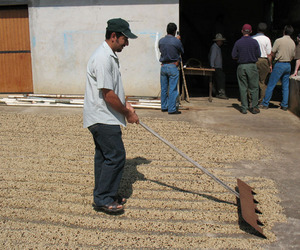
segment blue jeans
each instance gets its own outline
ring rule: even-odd
[[[282,94],[283,96],[281,104],[282,107],[288,107],[289,89],[289,78],[291,70],[291,66],[290,63],[278,62],[277,62],[274,67],[269,79],[269,80],[265,94],[265,96],[262,102],[263,107],[264,106],[268,106],[272,96],[274,88],[279,80],[280,79],[281,79],[282,85]]]
[[[102,124],[98,123],[93,125],[88,128],[90,131],[92,133],[95,145],[94,168],[94,173],[95,183],[93,195],[94,197],[94,201],[97,206],[101,206],[106,205],[114,201],[114,199],[117,194],[122,176],[125,163],[126,155],[124,145],[122,139],[122,134],[121,129],[119,125],[110,125]]]
[[[161,84],[161,109],[164,110],[168,110],[168,114],[176,111],[177,109],[176,104],[177,98],[179,94],[177,89],[177,85],[179,77],[179,71],[175,64],[165,64],[161,66],[160,80]]]

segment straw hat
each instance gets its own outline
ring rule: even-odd
[[[214,41],[225,41],[226,39],[221,35],[223,34],[219,33],[217,34],[216,34],[215,39],[212,40]]]

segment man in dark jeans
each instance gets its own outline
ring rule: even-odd
[[[95,184],[93,193],[94,199],[93,206],[95,210],[113,214],[123,212],[126,199],[118,195],[118,191],[125,163],[125,150],[122,139],[122,135],[120,125],[126,126],[126,120],[130,123],[139,123],[139,119],[134,110],[125,100],[125,96],[119,68],[119,60],[115,52],[121,52],[125,46],[129,45],[128,38],[137,38],[130,30],[128,22],[120,18],[108,20],[106,31],[106,39],[98,48],[91,57],[88,63],[87,70],[87,80],[84,101],[83,123],[84,127],[89,129],[93,136],[95,146],[94,169]]]
[[[215,69],[215,71],[213,77],[214,82],[216,90],[216,97],[222,99],[229,99],[226,95],[225,88],[225,74],[223,70],[222,56],[221,47],[226,39],[221,35],[223,34],[218,33],[213,40],[214,42],[210,49],[209,54],[209,59],[210,67]]]
[[[179,94],[177,89],[177,85],[179,77],[179,71],[178,67],[181,59],[181,53],[183,53],[183,48],[182,44],[180,40],[180,36],[175,37],[177,26],[173,23],[169,23],[167,26],[167,35],[159,40],[159,47],[161,54],[160,60],[161,64],[161,71],[160,75],[161,87],[161,108],[162,112],[167,112],[170,114],[178,114],[182,113],[178,110],[176,103]]]
[[[237,60],[238,64],[237,71],[237,77],[239,86],[241,102],[241,114],[247,114],[248,106],[248,89],[252,98],[252,107],[250,110],[252,114],[256,114],[260,112],[258,107],[259,85],[259,76],[257,68],[256,63],[261,54],[259,45],[257,41],[250,36],[252,32],[252,28],[250,24],[246,24],[242,27],[242,31],[243,36],[235,42],[232,52],[232,58]]]

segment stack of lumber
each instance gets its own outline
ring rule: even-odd
[[[6,98],[4,98],[0,99],[0,103],[3,103],[9,106],[31,106],[46,107],[53,106],[60,107],[58,106],[65,107],[83,107],[83,96],[79,95],[60,95],[52,94],[54,95],[48,94],[25,94],[23,95],[10,95]]]
[[[137,108],[157,109],[161,109],[161,103],[160,99],[157,98],[141,97],[127,96],[129,97],[126,97],[127,102],[129,102],[130,103],[132,107]]]
[[[18,95],[10,95],[7,97],[0,99],[0,104],[4,104],[10,106],[26,106],[49,107],[83,107],[84,99],[84,95],[74,95],[52,94],[22,94]],[[161,105],[160,103],[160,99],[156,98],[148,97],[137,97],[129,96],[125,99],[135,108],[159,109],[160,109]]]

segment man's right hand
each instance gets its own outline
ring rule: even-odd
[[[126,104],[125,105],[128,110],[129,110],[128,114],[126,114],[126,118],[129,123],[134,123],[138,124],[139,123],[139,119],[135,112],[134,108],[132,107],[130,103],[126,101]]]
[[[134,123],[139,124],[139,118],[135,112],[131,110],[130,109],[127,115],[126,113],[126,118],[128,122],[128,123],[132,123],[132,124]]]

